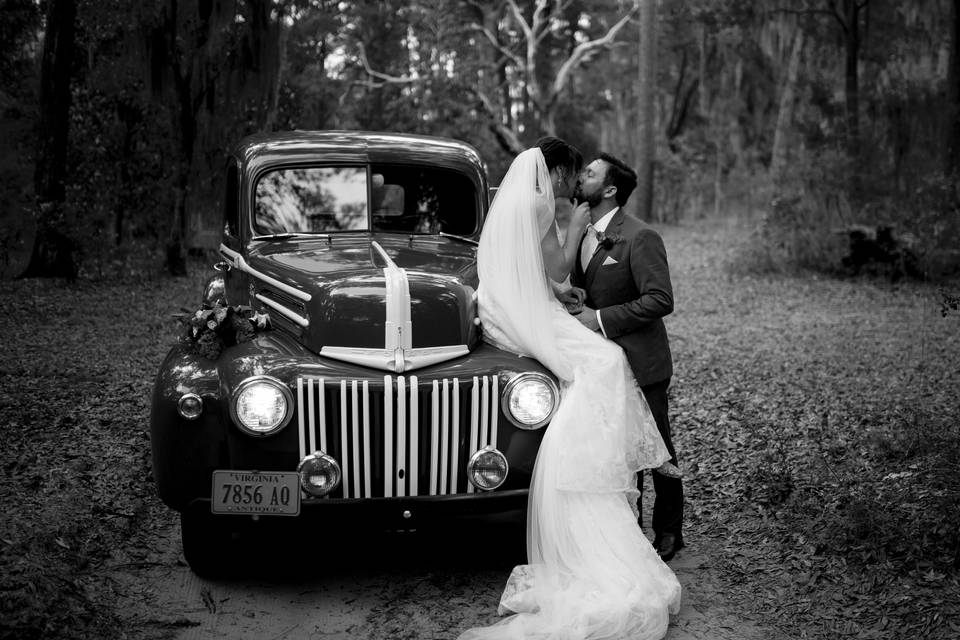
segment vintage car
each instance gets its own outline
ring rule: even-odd
[[[477,314],[476,248],[489,195],[484,168],[475,149],[456,140],[411,135],[328,131],[258,135],[244,139],[228,158],[221,257],[204,291],[201,308],[190,318],[215,326],[231,308],[235,319],[254,318],[246,339],[225,340],[221,352],[198,349],[198,341],[182,340],[170,350],[155,380],[151,417],[154,479],[162,501],[181,514],[184,555],[196,574],[216,575],[230,559],[223,543],[237,532],[280,526],[317,526],[316,531],[420,529],[457,520],[523,519],[536,451],[560,397],[555,379],[539,362],[500,350],[484,342]]]

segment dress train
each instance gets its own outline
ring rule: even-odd
[[[586,329],[557,303],[551,318],[558,356],[570,366],[573,378],[563,382],[560,406],[547,429],[539,450],[530,491],[527,542],[529,564],[514,567],[503,592],[497,613],[513,614],[489,627],[467,630],[460,640],[547,640],[657,640],[666,634],[670,614],[679,610],[681,589],[679,582],[642,533],[637,522],[635,473],[642,468],[655,468],[670,459],[646,403],[636,384],[621,348]],[[484,318],[485,331],[496,339],[496,318]]]

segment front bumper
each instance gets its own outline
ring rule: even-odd
[[[483,493],[395,498],[340,499],[302,498],[299,516],[258,516],[235,514],[212,516],[219,524],[232,530],[306,528],[335,529],[339,532],[350,531],[365,532],[427,530],[445,528],[453,524],[484,524],[488,525],[521,524],[525,521],[528,493],[527,488]],[[187,508],[193,511],[210,513],[210,499],[194,499]]]

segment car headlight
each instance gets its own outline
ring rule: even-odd
[[[494,490],[503,484],[509,471],[509,466],[504,454],[489,444],[488,446],[475,452],[468,461],[467,470],[468,481],[477,488],[484,491]]]
[[[522,429],[536,429],[545,425],[552,417],[559,402],[559,391],[553,380],[545,374],[534,372],[526,372],[514,376],[505,386],[502,396],[502,405],[504,413],[513,424]]]
[[[246,379],[240,383],[234,393],[231,405],[231,415],[235,423],[247,433],[258,436],[270,435],[279,431],[288,423],[292,415],[292,394],[284,384],[275,378],[267,376],[256,376]]]

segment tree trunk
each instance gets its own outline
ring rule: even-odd
[[[858,69],[860,42],[859,15],[861,7],[858,0],[844,0],[845,42],[845,95],[846,117],[846,138],[847,154],[854,168],[851,177],[852,196],[855,202],[859,200],[859,196],[861,192],[858,164],[860,149],[859,120],[859,86]]]
[[[640,0],[638,103],[638,183],[636,191],[636,213],[642,220],[653,221],[653,191],[655,146],[656,148],[654,102],[656,90],[655,60],[656,44],[656,0]]]
[[[544,135],[553,136],[557,135],[555,112],[556,114],[556,103],[551,106],[540,110],[541,116],[540,129]]]
[[[128,194],[134,192],[129,168],[132,162],[134,133],[134,123],[125,118],[120,118],[124,125],[124,134],[121,154],[120,173],[119,177],[120,191],[117,197],[114,224],[114,233],[115,245],[119,247],[124,242],[124,226],[127,206],[131,204]]]
[[[946,174],[951,175],[960,169],[960,0],[954,0],[952,4],[950,54],[948,66],[945,138],[946,144],[944,163],[944,170]]]
[[[186,253],[185,240],[187,233],[187,212],[186,207],[193,153],[197,127],[190,73],[183,77],[179,76],[179,68],[174,79],[178,100],[178,123],[180,156],[177,165],[177,175],[175,187],[175,194],[170,237],[168,242],[166,266],[170,274],[176,276],[186,275]]]
[[[174,203],[169,237],[166,250],[166,267],[170,274],[176,276],[186,275],[187,200],[193,163],[194,147],[197,136],[197,113],[203,102],[204,90],[194,91],[194,74],[195,60],[184,56],[178,43],[179,16],[177,0],[170,0],[166,35],[169,39],[168,49],[177,104],[176,123],[179,136],[179,157],[177,161]],[[206,43],[209,33],[210,7],[204,4],[204,10],[198,13],[199,23],[194,29],[193,55],[198,56]]]
[[[698,95],[698,112],[700,117],[704,119],[709,119],[709,97],[706,79],[707,75],[707,29],[705,24],[701,23],[699,27],[699,54]]]
[[[266,32],[271,35],[273,41],[271,45],[276,47],[276,72],[271,75],[268,93],[266,115],[264,119],[264,131],[274,131],[277,127],[276,119],[279,109],[279,97],[287,69],[287,42],[290,29],[285,26],[285,16],[280,16],[277,20],[275,26],[270,25],[268,12]]]
[[[803,44],[803,33],[799,28],[795,34],[785,80],[780,98],[769,175],[775,190],[777,191],[782,181],[783,171],[786,166],[788,153],[788,147],[787,136],[792,123],[796,89],[799,72],[799,66]]]
[[[31,258],[25,270],[19,277],[60,277],[75,278],[78,271],[76,241],[70,238],[63,224],[71,99],[71,68],[73,55],[76,12],[75,0],[51,0],[48,5],[41,70],[39,138],[39,149],[35,166],[36,217],[37,229]]]

